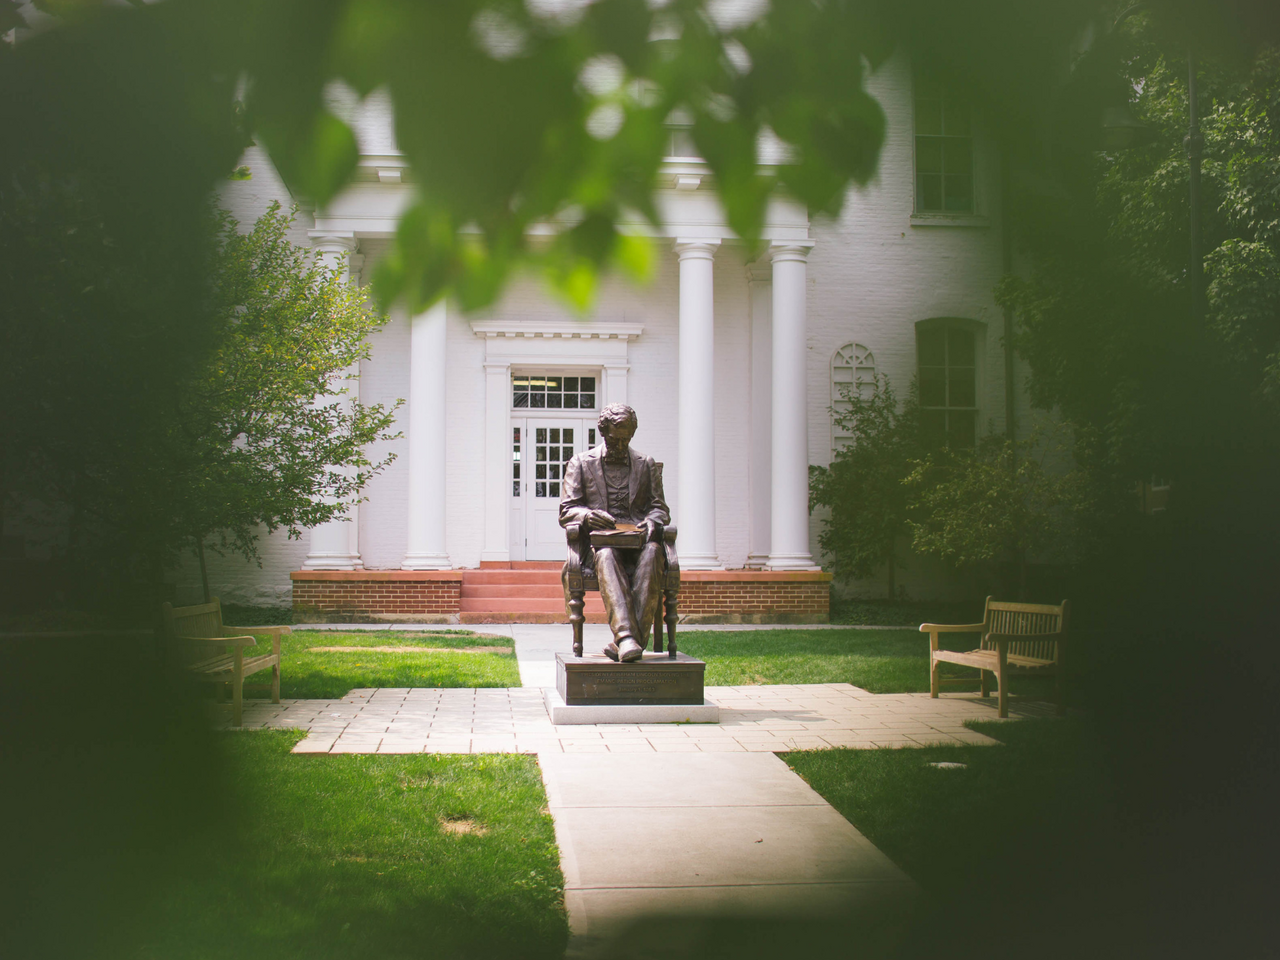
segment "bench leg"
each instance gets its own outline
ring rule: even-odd
[[[930,692],[931,698],[938,699],[940,687],[940,672],[939,663],[933,657],[931,652],[930,663],[930,680],[931,688]]]
[[[990,672],[979,668],[980,678],[980,696],[987,699],[990,695],[989,683],[990,677]]]
[[[572,631],[573,655],[580,658],[583,654],[584,595],[586,590],[570,590],[569,608]]]
[[[234,668],[232,696],[233,726],[240,727],[242,723],[243,677],[243,648],[236,646]]]
[[[272,701],[275,705],[280,703],[280,666],[278,662],[272,666]]]
[[[1007,662],[1007,649],[1001,645],[998,653],[997,670],[998,696],[998,716],[1003,719],[1008,717]]]

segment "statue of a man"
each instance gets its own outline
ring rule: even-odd
[[[595,572],[614,638],[603,650],[609,658],[626,663],[641,659],[662,592],[665,556],[662,544],[663,527],[670,522],[669,508],[665,502],[660,474],[652,459],[629,448],[638,424],[634,409],[624,404],[609,404],[601,411],[598,423],[604,443],[572,458],[565,469],[559,513],[560,525],[579,523],[587,531],[610,530],[621,524],[635,525],[641,536],[642,546],[629,548],[602,546],[593,547]]]

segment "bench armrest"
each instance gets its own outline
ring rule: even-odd
[[[955,625],[957,624],[942,624],[922,623],[919,627],[919,631],[929,633],[952,632],[976,632],[980,633],[986,630],[986,623]]]
[[[288,635],[292,633],[291,627],[287,625],[273,625],[269,626],[252,626],[229,628],[223,628],[224,636],[238,636],[244,633],[250,633],[254,635],[268,635],[277,636]]]
[[[256,645],[256,639],[252,636],[195,637],[183,636],[177,636],[170,638],[175,641],[208,645],[231,646],[243,646]]]

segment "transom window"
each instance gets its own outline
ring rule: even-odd
[[[974,448],[976,439],[977,406],[975,334],[959,325],[941,323],[917,328],[919,395],[925,442],[931,446],[958,449]]]
[[[831,362],[831,408],[834,416],[850,411],[852,397],[870,399],[875,389],[875,360],[870,348],[858,343],[848,343],[836,351]],[[847,428],[837,420],[833,420],[833,452],[846,444],[852,438]]]
[[[513,408],[542,409],[571,409],[592,410],[596,409],[596,378],[592,376],[568,376],[533,374],[515,374],[512,378],[512,404]]]
[[[946,94],[941,84],[933,80],[917,77],[915,84],[915,173],[916,177],[915,208],[917,212],[960,213],[974,213],[974,189],[971,109],[968,103]]]

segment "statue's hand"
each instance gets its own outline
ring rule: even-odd
[[[636,524],[637,528],[643,535],[644,542],[648,542],[653,539],[655,524],[651,519],[645,519]]]
[[[600,530],[613,528],[617,525],[614,519],[608,512],[601,510],[591,510],[587,517],[587,524],[590,529],[596,529]]]

